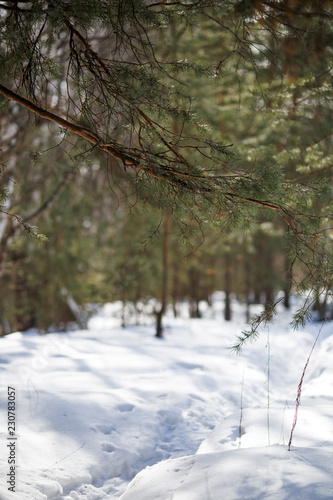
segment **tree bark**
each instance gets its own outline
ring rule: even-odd
[[[224,285],[225,297],[225,303],[224,318],[227,322],[231,320],[231,300],[230,296],[231,292],[230,286],[231,288],[231,277],[230,268],[231,262],[229,253],[226,253],[225,258],[225,268],[224,277],[225,281]]]
[[[168,283],[169,261],[169,244],[170,222],[170,214],[168,211],[164,211],[164,227],[163,242],[162,265],[162,285],[161,306],[160,310],[156,314],[156,338],[163,338],[163,332],[162,319],[166,309],[167,304],[168,292]]]

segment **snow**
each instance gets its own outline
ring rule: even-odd
[[[87,330],[41,335],[35,332],[17,332],[0,339],[0,387],[1,395],[0,422],[0,500],[43,500],[170,500],[309,499],[333,498],[333,389],[333,331],[331,323],[309,323],[303,331],[293,332],[289,324],[290,314],[281,308],[274,324],[263,330],[258,341],[245,347],[240,357],[233,354],[229,348],[244,328],[244,313],[239,305],[234,304],[234,321],[223,322],[221,308],[217,303],[214,313],[207,309],[204,319],[168,318],[164,340],[155,339],[152,324],[121,328],[117,304],[105,306],[90,322]],[[6,479],[8,472],[7,387],[16,388],[15,492],[9,491]],[[290,452],[288,443],[294,417],[297,388],[313,344],[320,329],[320,335],[305,374],[297,423]]]

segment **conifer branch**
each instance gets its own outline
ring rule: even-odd
[[[291,224],[292,214],[287,211],[286,208],[281,205],[271,202],[260,200],[258,200],[233,193],[225,193],[225,196],[232,198],[236,198],[252,204],[254,204],[276,211],[283,219],[287,224],[289,227]]]
[[[137,167],[139,164],[138,160],[133,158],[121,151],[119,146],[111,143],[104,143],[101,138],[94,132],[88,129],[59,116],[52,112],[38,105],[14,92],[0,84],[0,93],[24,107],[35,114],[45,119],[55,123],[78,136],[83,138],[95,146],[111,155],[112,156],[122,161],[124,165],[129,166]]]

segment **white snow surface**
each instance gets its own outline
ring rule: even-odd
[[[90,320],[88,330],[46,334],[17,332],[0,339],[0,385],[1,397],[0,420],[0,500],[100,500],[111,499],[132,500],[239,500],[248,499],[301,500],[333,499],[333,323],[309,323],[303,330],[294,332],[289,325],[290,314],[281,309],[272,326],[263,330],[258,341],[245,347],[241,355],[236,355],[229,349],[245,326],[242,308],[234,304],[234,321],[224,322],[220,310],[199,320],[166,318],[167,327],[164,340],[155,339],[153,325],[121,328],[115,305],[109,305]],[[13,387],[16,393],[15,492],[8,490],[9,456],[7,387]],[[305,374],[297,421],[290,452],[288,444],[295,413],[295,398],[304,367],[319,330],[320,334]]]

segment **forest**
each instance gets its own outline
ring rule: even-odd
[[[291,294],[301,295],[303,302],[292,320],[295,327],[310,318],[332,319],[332,236],[333,111],[332,100],[333,8],[331,0],[71,0],[0,0],[0,135],[1,139],[0,216],[0,335],[36,328],[40,333],[65,329],[74,323],[83,328],[96,305],[119,301],[123,304],[123,326],[129,321],[129,312],[139,319],[145,305],[154,304],[150,312],[156,319],[156,336],[163,337],[163,316],[169,307],[177,317],[180,303],[187,302],[190,317],[200,317],[202,300],[210,306],[215,291],[224,291],[224,320],[232,319],[231,297],[242,303],[251,330],[240,339],[240,345],[255,334],[258,325],[271,319],[278,301],[289,307]],[[263,314],[253,317],[251,311],[252,304],[263,304]]]
[[[313,500],[332,499],[333,483],[332,327],[333,311],[333,188],[333,0],[0,0],[0,419],[0,500],[201,500]]]

